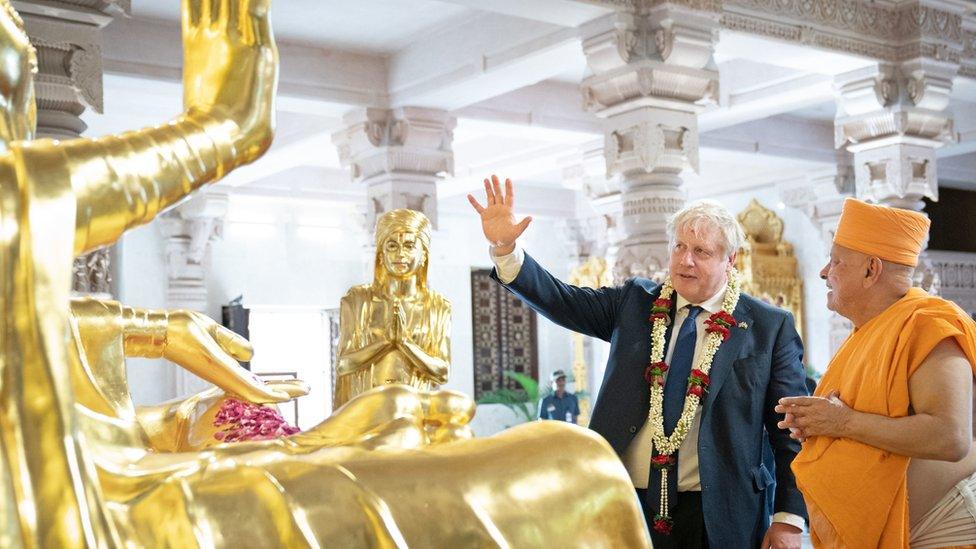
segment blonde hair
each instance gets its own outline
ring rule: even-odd
[[[676,233],[683,229],[688,228],[697,234],[705,227],[717,229],[722,238],[725,255],[730,257],[738,251],[745,241],[745,235],[738,221],[732,213],[720,203],[710,200],[700,200],[687,205],[669,218],[666,229],[670,245],[673,249],[676,242]]]
[[[404,209],[395,209],[384,214],[377,219],[374,237],[376,249],[374,267],[374,287],[383,287],[387,281],[387,273],[384,267],[382,258],[383,246],[387,239],[399,232],[407,232],[415,234],[423,249],[424,257],[423,262],[416,275],[417,281],[417,288],[422,292],[427,292],[427,276],[431,235],[430,220],[422,213],[414,210]]]

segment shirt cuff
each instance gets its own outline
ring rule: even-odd
[[[784,523],[795,527],[803,531],[805,530],[805,520],[800,516],[786,512],[775,512],[772,517],[772,522],[777,523]]]
[[[489,248],[489,254],[496,268],[499,280],[504,284],[510,284],[518,275],[524,262],[525,253],[521,247],[516,246],[512,253],[501,256],[495,256],[493,252],[493,248]]]

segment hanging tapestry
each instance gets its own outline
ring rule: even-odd
[[[476,401],[482,394],[503,388],[521,390],[517,382],[504,376],[502,372],[507,371],[518,372],[538,380],[538,363],[536,317],[535,312],[496,282],[490,278],[491,269],[472,269],[472,290],[473,353],[474,373],[474,394]]]

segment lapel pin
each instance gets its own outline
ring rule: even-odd
[[[748,324],[744,322],[740,322],[739,321],[738,326],[740,329],[746,329],[748,328]]]

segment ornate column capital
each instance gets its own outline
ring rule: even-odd
[[[38,54],[38,73],[35,78],[38,113],[38,136],[67,138],[80,136],[87,127],[79,117],[86,107],[99,113],[103,113],[102,58],[102,29],[113,20],[112,12],[129,11],[129,1],[91,0],[65,0],[41,1],[22,0],[12,2],[23,18],[28,35]]]
[[[407,208],[424,212],[436,229],[436,183],[446,175],[454,175],[452,143],[456,119],[443,110],[413,107],[403,107],[395,109],[367,108],[350,112],[344,118],[348,128],[332,135],[342,164],[350,168],[353,179],[366,184],[369,203],[367,221],[371,226],[377,216],[392,209]]]
[[[937,200],[936,148],[954,139],[953,120],[946,111],[952,86],[952,80],[958,72],[959,64],[929,57],[915,57],[898,64],[882,64],[837,76],[838,112],[835,122],[835,142],[854,154],[856,193],[859,198],[900,207],[922,209],[921,197]]]

